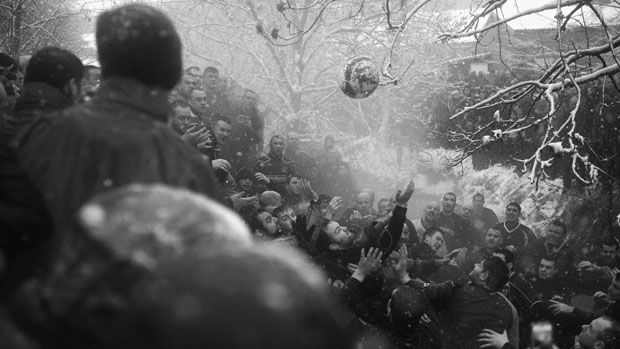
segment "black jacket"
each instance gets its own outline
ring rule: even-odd
[[[77,211],[81,205],[97,194],[113,188],[136,183],[160,183],[191,190],[218,199],[218,191],[211,167],[196,150],[186,143],[166,124],[169,107],[166,94],[148,87],[133,79],[109,78],[103,82],[100,89],[90,102],[72,107],[62,112],[38,118],[14,139],[14,144],[20,166],[42,195],[53,220],[55,228],[53,240],[47,248],[48,254],[54,250],[53,246],[70,229]],[[46,259],[43,252],[41,258]]]

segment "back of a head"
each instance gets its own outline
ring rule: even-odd
[[[484,272],[488,272],[489,275],[486,283],[489,288],[494,291],[500,290],[507,282],[509,278],[509,272],[508,268],[503,260],[496,256],[492,256],[487,258],[483,261]]]
[[[259,203],[261,207],[265,207],[274,205],[279,201],[281,197],[280,194],[274,191],[265,191],[259,195]]]
[[[339,315],[334,309],[334,304],[320,276],[312,267],[290,262],[298,257],[281,255],[282,251],[252,248],[236,255],[228,252],[193,255],[186,255],[166,263],[133,287],[120,316],[104,331],[100,331],[98,340],[103,340],[102,348],[162,349],[173,348],[195,349],[204,348],[283,348],[317,349],[322,348],[351,348],[339,324]]]
[[[410,331],[416,327],[422,315],[427,312],[430,307],[430,303],[426,296],[415,289],[411,287],[403,285],[393,291],[389,306],[389,312],[390,320],[397,328]]]
[[[31,83],[36,82],[48,84],[58,89],[62,89],[72,78],[79,84],[84,76],[85,70],[82,62],[78,57],[68,50],[57,47],[45,47],[36,52],[29,61],[24,79],[24,83]]]
[[[134,78],[146,85],[171,90],[178,82],[182,73],[182,44],[179,36],[173,24],[165,14],[156,8],[142,4],[129,4],[102,13],[97,20],[96,37],[99,59],[102,69],[102,80],[113,76]]]

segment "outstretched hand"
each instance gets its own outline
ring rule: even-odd
[[[478,336],[477,342],[481,344],[480,348],[483,349],[490,348],[497,349],[501,349],[505,344],[509,342],[506,330],[501,333],[496,332],[490,329],[484,329]]]
[[[350,270],[354,268],[355,269],[353,277],[354,277],[361,281],[368,275],[377,270],[381,267],[381,259],[383,254],[379,248],[369,248],[367,255],[364,248],[362,249],[359,262],[358,262],[357,266],[349,265]]]
[[[395,270],[399,278],[402,282],[406,283],[410,278],[407,271],[407,262],[408,258],[407,254],[408,254],[406,246],[401,246],[399,250],[399,258],[398,262],[394,267]]]
[[[408,185],[404,192],[399,191],[395,194],[396,204],[400,206],[406,206],[408,202],[412,196],[415,190],[415,183],[411,180]]]
[[[550,300],[551,304],[552,303],[549,307],[550,311],[551,310],[553,315],[557,315],[561,313],[563,314],[567,314],[571,313],[574,309],[575,308],[564,303],[554,300]]]

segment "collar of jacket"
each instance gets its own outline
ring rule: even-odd
[[[39,82],[31,82],[24,85],[24,89],[20,98],[16,105],[16,111],[27,109],[61,109],[69,106],[73,104],[73,100],[66,95],[62,93],[62,91],[48,84]]]
[[[106,101],[126,105],[143,111],[155,119],[162,122],[166,122],[171,109],[168,101],[169,91],[156,87],[148,86],[133,78],[117,77],[109,77],[102,81],[101,86],[95,98],[96,101]]]

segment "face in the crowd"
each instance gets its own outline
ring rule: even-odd
[[[423,213],[423,220],[428,223],[433,224],[438,216],[440,212],[440,208],[439,204],[435,203],[430,203],[432,204],[427,205],[424,210]]]
[[[351,244],[355,238],[354,234],[348,231],[348,228],[340,226],[337,222],[332,221],[326,225],[325,230],[332,240],[334,242],[342,246],[347,246]]]
[[[612,323],[609,320],[601,317],[594,319],[590,324],[582,325],[582,330],[577,339],[582,348],[598,348],[596,347],[604,348],[603,344],[600,340],[600,334],[604,331],[612,327]]]
[[[349,175],[349,169],[346,163],[342,162],[337,166],[338,173],[340,176],[345,177]]]
[[[547,241],[549,244],[556,245],[560,244],[564,237],[564,232],[563,227],[560,226],[555,224],[549,224],[547,228],[547,232],[546,235]]]
[[[518,222],[520,216],[520,212],[518,208],[516,206],[512,205],[507,205],[505,213],[506,221],[511,222]]]
[[[204,112],[207,110],[208,106],[206,93],[204,91],[195,89],[191,92],[190,99],[190,106],[195,110],[199,112]]]
[[[498,248],[503,242],[503,238],[502,233],[498,230],[493,228],[489,228],[487,232],[485,239],[486,245],[487,248],[492,250]]]
[[[275,235],[277,231],[277,221],[270,213],[266,212],[262,212],[257,215],[259,219],[262,224],[264,232],[270,235]]]
[[[253,180],[249,178],[239,179],[238,184],[242,191],[248,192],[252,189],[254,182]]]
[[[278,228],[285,232],[292,232],[293,230],[293,224],[296,220],[296,216],[293,209],[291,208],[283,212],[278,215],[278,216],[277,222]]]
[[[451,213],[453,212],[456,205],[456,196],[452,194],[445,194],[443,197],[442,203],[443,207],[443,211],[447,213]]]
[[[430,235],[426,235],[424,238],[424,242],[435,252],[438,252],[442,247],[444,243],[444,238],[442,233],[438,231],[437,231]]]
[[[390,213],[393,209],[393,207],[391,202],[392,201],[383,199],[378,202],[377,210],[378,209],[379,216],[384,216]]]
[[[403,228],[400,242],[402,245],[406,245],[409,243],[410,239],[410,232],[408,227],[406,223],[405,225],[404,223]]]
[[[540,262],[539,267],[539,277],[542,279],[550,279],[554,277],[557,273],[557,269],[555,261],[551,261],[544,259],[543,258]]]
[[[301,194],[303,186],[303,181],[301,178],[297,177],[291,177],[288,183],[287,184],[287,190],[291,193],[297,195]]]
[[[192,120],[191,109],[187,106],[176,106],[174,109],[174,116],[172,120],[173,126],[179,130],[185,131],[190,127]]]
[[[273,137],[270,143],[270,151],[272,154],[279,155],[283,154],[284,148],[284,142],[283,138],[279,137]]]
[[[245,91],[244,94],[244,101],[245,105],[249,107],[252,106],[256,105],[258,98],[257,94],[253,91]]]
[[[203,78],[205,87],[209,89],[213,89],[217,87],[219,80],[219,73],[212,71],[207,71],[206,73],[205,71]]]
[[[360,211],[360,212],[365,213],[369,212],[372,206],[372,198],[370,194],[366,193],[361,193],[357,196],[356,201],[356,203],[355,208]]]
[[[485,202],[483,196],[478,195],[473,197],[473,202],[472,200],[474,210],[478,210],[482,208],[483,208]]]
[[[603,244],[602,247],[601,255],[601,259],[605,262],[609,264],[613,262],[614,260],[618,255],[618,247],[615,245],[609,245]]]
[[[181,90],[186,91],[184,92],[188,93],[194,89],[198,88],[200,87],[200,83],[199,79],[192,75],[188,73],[185,73],[182,78],[181,85]]]
[[[221,144],[224,144],[229,137],[231,133],[231,125],[225,121],[223,120],[218,120],[215,125],[214,132],[217,142]]]
[[[472,217],[474,209],[470,206],[463,206],[461,210],[461,214],[465,219],[470,220],[471,216]]]

